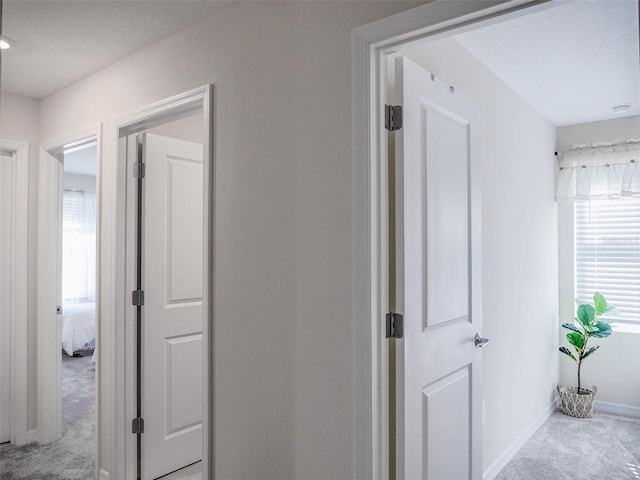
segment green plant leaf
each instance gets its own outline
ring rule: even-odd
[[[578,319],[582,325],[589,326],[593,322],[595,315],[595,311],[592,305],[584,304],[579,306],[577,313],[578,315]]]
[[[598,316],[602,315],[607,309],[607,304],[605,299],[603,295],[598,292],[596,292],[593,297],[594,301],[594,307],[595,315]]]
[[[584,338],[582,334],[577,332],[572,332],[566,335],[567,339],[571,345],[573,345],[578,352],[582,352],[582,351],[584,344]]]
[[[599,331],[599,328],[595,326],[595,323],[594,325],[584,326],[585,331],[591,336],[590,334]]]
[[[565,323],[561,326],[569,330],[580,333],[580,331],[576,326],[571,323]]]
[[[591,336],[597,338],[605,338],[612,334],[612,329],[610,325],[606,322],[598,321],[594,326],[599,330],[588,334]]]
[[[577,360],[570,350],[563,346],[559,348],[559,351],[565,354],[571,358],[574,362],[577,362]]]
[[[619,313],[614,306],[610,305],[607,305],[607,307],[603,314],[606,314],[607,316],[612,315],[618,315]]]
[[[583,361],[585,359],[594,352],[598,349],[600,348],[599,344],[598,346],[593,346],[588,349],[584,354],[582,357]]]

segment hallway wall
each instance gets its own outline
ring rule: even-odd
[[[228,480],[341,480],[353,477],[352,243],[351,29],[413,6],[416,2],[237,2],[209,18],[112,65],[43,100],[40,127],[43,140],[59,137],[103,121],[103,245],[111,249],[114,224],[114,162],[112,118],[151,103],[210,82],[214,85],[215,95],[215,296],[215,457],[217,478]],[[103,301],[100,355],[110,347],[111,322],[120,320]],[[101,431],[105,433],[110,418],[106,395],[101,397]],[[100,468],[109,469],[109,447],[105,442],[100,454]],[[112,279],[103,277],[104,290]]]
[[[36,315],[37,284],[36,280],[37,268],[37,211],[38,197],[37,193],[38,177],[39,133],[39,101],[31,98],[10,94],[2,92],[0,96],[0,138],[17,141],[24,141],[29,143],[29,189],[27,265],[28,283],[28,312],[27,345],[29,354],[27,360],[27,384],[28,394],[27,417],[27,430],[31,431],[37,427],[35,394],[36,388]]]

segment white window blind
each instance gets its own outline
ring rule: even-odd
[[[65,190],[63,196],[63,227],[62,250],[62,297],[64,303],[77,302],[90,302],[95,301],[96,267],[96,226],[95,193],[81,191]]]
[[[640,198],[628,199],[575,201],[575,296],[581,302],[591,302],[594,292],[598,291],[604,295],[608,302],[615,307],[619,314],[608,318],[614,322],[640,323]]]

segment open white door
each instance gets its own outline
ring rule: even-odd
[[[38,231],[37,314],[37,368],[38,442],[47,443],[62,437],[61,352],[61,280],[63,167],[61,159],[41,148],[39,176]]]
[[[404,313],[404,343],[399,360],[400,370],[398,390],[398,478],[409,480],[480,480],[482,476],[481,390],[482,374],[481,350],[476,347],[475,334],[481,332],[481,273],[479,163],[477,143],[479,115],[477,107],[458,92],[406,58],[396,58],[396,98],[403,109],[403,126],[396,134],[398,289],[398,310]]]
[[[204,368],[203,347],[204,218],[204,194],[203,145],[151,134],[144,134],[144,159],[145,167],[143,211],[143,280],[144,298],[142,334],[143,343],[142,410],[144,421],[143,450],[143,479],[154,479],[203,459]]]

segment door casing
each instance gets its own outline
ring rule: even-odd
[[[13,181],[14,189],[12,197],[13,222],[11,228],[11,247],[12,265],[10,278],[12,283],[11,304],[11,348],[9,352],[2,352],[3,359],[11,358],[10,377],[10,402],[11,416],[10,435],[11,443],[18,446],[28,443],[27,427],[27,339],[28,303],[27,295],[28,287],[27,272],[28,253],[27,249],[28,237],[28,196],[29,146],[28,142],[22,142],[0,139],[0,149],[10,151],[13,155]]]
[[[432,2],[354,29],[352,33],[353,188],[353,269],[354,273],[353,296],[353,337],[355,394],[353,407],[354,415],[353,435],[354,441],[354,479],[359,480],[388,480],[389,474],[389,355],[385,334],[385,315],[389,310],[389,256],[388,233],[389,227],[388,156],[387,133],[384,128],[384,108],[387,94],[386,71],[386,56],[407,47],[428,41],[446,37],[528,14],[559,5],[551,0],[497,0],[499,1]]]
[[[99,293],[101,281],[100,236],[103,221],[101,192],[102,188],[102,125],[98,124],[65,136],[40,143],[38,224],[37,325],[37,344],[38,348],[37,373],[37,440],[42,443],[48,443],[62,437],[61,402],[61,340],[58,328],[58,316],[54,313],[61,284],[61,246],[60,242],[62,214],[62,208],[58,204],[62,194],[62,165],[57,166],[52,162],[61,162],[64,149],[94,141],[96,142],[96,321],[96,345],[99,346],[101,341],[101,309],[102,301]],[[96,400],[96,459],[99,460],[102,404]],[[96,399],[99,398],[102,369],[100,358],[105,358],[105,354],[99,347],[96,365],[95,384]],[[98,478],[97,465],[94,478]],[[52,238],[58,239],[52,242]]]
[[[184,117],[195,112],[201,112],[203,117],[204,179],[204,217],[206,224],[204,230],[205,260],[203,284],[203,297],[204,377],[204,403],[203,480],[212,479],[214,470],[213,445],[213,351],[210,347],[213,331],[213,265],[214,213],[213,193],[214,184],[213,143],[213,86],[207,85],[166,99],[145,107],[114,120],[112,149],[117,159],[109,173],[113,190],[106,194],[115,201],[115,209],[109,212],[112,222],[103,237],[109,241],[102,253],[105,259],[105,286],[103,290],[108,311],[107,318],[113,319],[109,328],[112,340],[109,354],[110,362],[110,374],[109,383],[112,387],[109,400],[111,405],[109,477],[127,480],[136,478],[136,436],[131,433],[131,421],[135,416],[136,389],[135,366],[135,323],[131,306],[131,289],[129,279],[133,278],[135,261],[126,262],[126,258],[133,259],[134,246],[125,233],[133,227],[132,215],[128,212],[131,206],[126,200],[132,196],[131,183],[126,181],[131,172],[127,171],[127,136],[143,131],[151,127]]]

